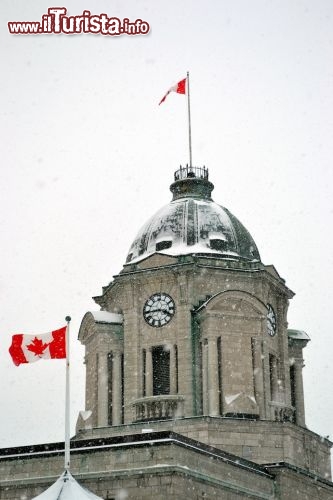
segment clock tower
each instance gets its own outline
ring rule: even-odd
[[[156,212],[139,231],[131,246],[122,270],[95,300],[101,310],[85,313],[78,337],[85,347],[86,381],[86,411],[80,414],[77,425],[77,438],[113,436],[137,432],[146,426],[156,431],[169,429],[259,463],[285,461],[315,471],[323,476],[329,472],[329,445],[305,428],[302,372],[303,364],[302,350],[310,339],[306,333],[298,330],[288,330],[287,315],[289,301],[294,295],[273,265],[263,265],[257,247],[249,232],[230,211],[214,202],[211,195],[214,188],[206,168],[181,167],[175,174],[170,188],[173,196],[171,202]],[[308,451],[307,442],[315,449],[315,456]]]

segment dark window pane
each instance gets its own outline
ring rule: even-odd
[[[157,346],[152,348],[153,374],[153,395],[170,394],[170,352],[165,350],[163,346]]]

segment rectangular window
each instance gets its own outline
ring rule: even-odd
[[[255,379],[255,374],[256,370],[259,370],[259,367],[256,367],[255,361],[256,355],[256,342],[255,338],[251,338],[251,345],[252,365],[252,380],[254,393],[256,398],[257,398],[258,394],[257,393],[257,389]]]
[[[222,349],[221,351],[222,345],[221,338],[220,336],[217,340],[217,347],[218,367],[218,377],[219,397],[219,414],[222,415],[223,408],[222,393]]]
[[[156,244],[156,251],[160,251],[166,249],[171,248],[172,245],[172,241],[165,240],[167,241],[161,241],[157,243]]]
[[[225,240],[219,239],[210,239],[210,248],[214,250],[221,251],[227,250],[227,243]]]
[[[274,362],[274,356],[271,354],[269,354],[269,364],[270,382],[270,395],[271,401],[273,401],[274,395],[274,379],[273,381],[274,373],[274,366],[273,368]]]
[[[112,425],[112,363],[112,352],[108,353],[108,425]]]
[[[121,423],[124,423],[124,355],[122,352],[121,357],[121,404],[122,408],[121,417]]]
[[[146,395],[146,351],[144,348],[142,351],[142,394],[144,398]]]
[[[279,370],[280,372],[279,364],[279,360],[276,355],[270,354],[269,355],[269,361],[270,383],[270,389],[271,401],[277,401],[278,394],[279,380]]]
[[[163,346],[157,346],[152,348],[153,377],[153,396],[157,395],[170,394],[170,351],[165,350]]]
[[[292,366],[290,368],[290,376],[291,396],[291,404],[296,410],[296,403],[297,405],[296,396],[295,375],[295,368],[296,367]],[[295,418],[296,412],[294,410],[292,420],[295,424],[296,420]]]
[[[197,410],[199,415],[203,415],[203,347],[202,342],[199,342],[198,355],[198,382],[199,380],[198,387],[197,397],[198,403]]]
[[[179,391],[178,380],[178,349],[177,345],[174,346],[175,352],[175,366],[176,374],[175,372],[176,382],[176,391],[177,395]]]

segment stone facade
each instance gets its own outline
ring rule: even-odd
[[[72,475],[104,499],[118,498],[123,488],[130,498],[198,498],[333,499],[330,459],[330,442],[307,429],[305,423],[302,371],[303,365],[303,350],[309,339],[305,332],[288,330],[287,311],[293,294],[273,266],[264,266],[251,235],[230,212],[212,202],[207,168],[178,170],[171,188],[174,200],[152,217],[134,241],[123,269],[95,300],[101,311],[86,312],[79,331],[79,339],[85,346],[86,381],[86,409],[80,414],[72,444]],[[59,444],[42,448],[4,450],[0,456],[0,499],[33,498],[62,472]]]
[[[327,500],[332,498],[332,483],[285,463],[276,463],[265,467],[175,433],[166,432],[148,433],[109,438],[81,440],[72,443],[71,472],[81,484],[106,500],[126,498],[141,499],[149,499],[152,495],[158,499],[174,498],[179,500],[192,499],[266,499],[301,500],[320,499]],[[62,471],[63,463],[63,443],[8,449],[0,457],[0,500],[17,500],[30,499],[39,494],[55,481]]]
[[[331,480],[330,459],[330,451],[331,443],[327,440],[308,430],[287,422],[258,421],[254,420],[219,417],[193,417],[159,421],[142,422],[123,426],[115,427],[96,428],[76,433],[75,441],[89,438],[96,439],[103,439],[107,437],[126,436],[143,430],[160,431],[172,431],[218,449],[229,452],[239,457],[256,462],[258,464],[266,464],[286,462],[292,466],[296,466],[310,473],[316,474],[327,480]]]

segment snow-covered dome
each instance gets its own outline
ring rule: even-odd
[[[208,180],[208,168],[184,167],[175,172],[175,180],[170,188],[173,194],[173,200],[153,215],[140,230],[130,248],[126,263],[137,262],[157,252],[173,256],[192,254],[203,255],[209,255],[225,259],[255,261],[260,261],[260,256],[254,240],[239,220],[226,209],[215,203],[211,198],[211,193],[214,188],[213,184]]]

